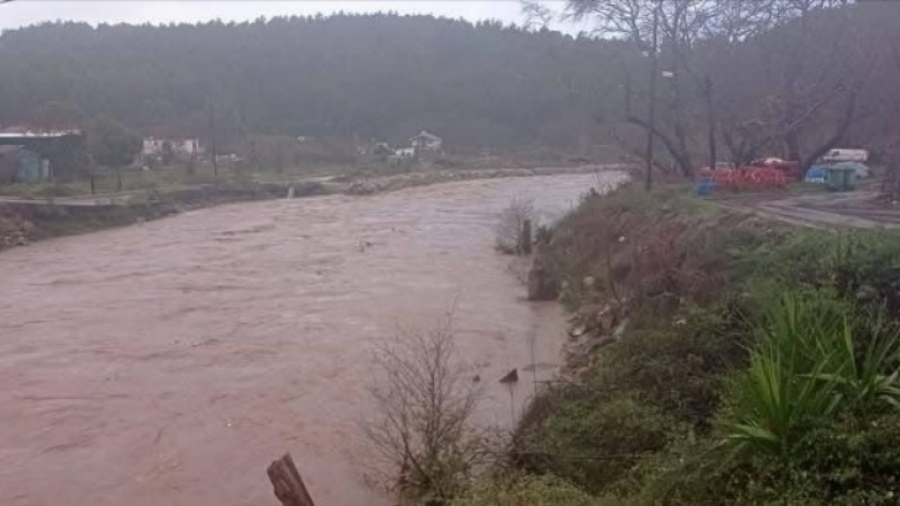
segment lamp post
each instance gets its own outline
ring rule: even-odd
[[[652,169],[654,161],[654,146],[656,111],[656,88],[658,69],[658,34],[659,12],[661,4],[661,0],[657,0],[653,13],[652,36],[650,58],[650,84],[647,137],[646,148],[646,160],[645,189],[648,193],[652,186]]]

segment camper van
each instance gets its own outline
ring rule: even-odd
[[[860,162],[865,163],[868,159],[868,151],[861,149],[832,149],[822,156],[822,162],[826,163],[847,162]]]

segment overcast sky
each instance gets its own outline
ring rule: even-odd
[[[253,20],[261,16],[327,14],[339,11],[362,13],[382,11],[393,11],[403,14],[429,14],[470,20],[497,19],[507,23],[522,24],[525,19],[517,0],[458,0],[454,1],[386,0],[341,1],[335,0],[301,1],[223,1],[175,0],[143,1],[113,0],[97,1],[15,0],[10,3],[0,5],[0,30],[19,27],[42,22],[61,20],[85,21],[91,23],[146,23],[193,22],[220,19],[227,21]],[[575,33],[578,29],[569,23],[555,22],[553,28]],[[548,4],[558,9],[564,5],[557,0]]]

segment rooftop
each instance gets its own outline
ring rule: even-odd
[[[423,130],[418,134],[416,135],[411,139],[421,138],[425,138],[431,140],[442,140],[437,136],[427,131]]]
[[[82,133],[78,130],[41,131],[27,130],[11,130],[9,131],[0,131],[0,139],[24,139],[59,138],[71,135],[78,135]]]

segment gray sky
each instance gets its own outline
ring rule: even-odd
[[[523,24],[524,18],[517,0],[459,0],[455,1],[383,0],[341,1],[334,0],[302,1],[218,1],[180,0],[136,1],[111,0],[97,1],[17,0],[0,6],[0,30],[19,27],[48,21],[65,20],[84,21],[92,24],[103,23],[146,23],[193,22],[220,19],[224,21],[252,20],[261,16],[327,14],[341,11],[359,13],[393,11],[403,14],[428,14],[456,18],[461,17],[468,20],[497,19],[507,23]],[[551,27],[574,33],[578,28],[568,23],[556,22]],[[564,5],[557,0],[547,3],[558,10]]]

